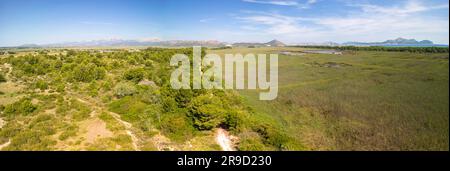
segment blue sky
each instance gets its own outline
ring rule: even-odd
[[[12,46],[31,43],[40,44],[76,41],[83,41],[107,39],[168,40],[180,39],[187,40],[216,40],[230,42],[257,42],[277,39],[289,43],[319,42],[332,41],[336,42],[357,41],[382,41],[399,37],[431,40],[436,43],[449,44],[449,2],[445,0],[288,0],[126,0],[0,0],[0,46]]]

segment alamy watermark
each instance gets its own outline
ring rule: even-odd
[[[269,61],[269,71],[267,71],[267,54],[259,54],[257,55],[250,53],[244,55],[240,54],[225,54],[223,63],[222,58],[216,54],[206,54],[202,59],[201,47],[197,46],[194,46],[192,63],[187,55],[183,54],[177,54],[171,57],[170,65],[178,67],[172,72],[170,80],[171,87],[175,89],[235,89],[239,90],[246,89],[260,89],[259,100],[272,100],[276,98],[278,94],[278,54],[270,54]],[[247,74],[245,74],[245,68],[247,68]],[[245,76],[247,75],[247,81],[245,81]],[[246,63],[248,67],[244,67]],[[247,82],[247,86],[245,86],[245,82]],[[191,83],[191,77],[192,79],[192,86]]]

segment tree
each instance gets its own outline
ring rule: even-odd
[[[189,112],[190,110],[189,116],[193,121],[194,126],[198,129],[201,130],[209,130],[213,128],[218,126],[224,121],[225,117],[226,110],[223,108],[221,100],[211,94],[204,94],[194,98],[189,106]]]

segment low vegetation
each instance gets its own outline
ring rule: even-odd
[[[379,51],[398,52],[402,52],[421,53],[449,53],[449,47],[438,47],[434,46],[430,47],[396,47],[376,46],[292,46],[294,47],[309,48],[330,49],[334,49],[344,51]]]
[[[257,91],[209,90],[175,90],[170,87],[169,80],[173,68],[168,65],[172,54],[181,53],[192,57],[192,49],[186,48],[169,49],[163,48],[149,48],[131,52],[124,49],[117,49],[106,52],[99,50],[73,50],[61,49],[39,50],[35,53],[15,54],[1,57],[0,62],[3,66],[12,65],[12,72],[0,74],[0,86],[21,85],[16,91],[5,91],[0,97],[9,101],[0,101],[1,118],[6,122],[0,129],[0,144],[11,141],[3,150],[198,150],[219,150],[218,146],[207,142],[214,142],[214,132],[216,128],[224,128],[237,137],[236,149],[243,150],[448,150],[448,54],[428,49],[416,51],[422,53],[409,53],[413,50],[398,50],[387,52],[370,49],[347,49],[343,55],[320,54],[309,54],[301,56],[280,56],[279,95],[275,101],[258,101]],[[288,47],[266,48],[223,48],[206,50],[220,54],[253,51],[263,53],[272,53],[281,50],[302,50],[302,48]],[[100,129],[92,135],[88,128]]]

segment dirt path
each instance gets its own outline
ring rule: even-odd
[[[98,105],[94,102],[92,102],[89,100],[84,99],[74,96],[77,100],[81,102],[89,105],[93,107],[97,111],[108,111],[108,112],[111,116],[124,126],[126,130],[125,130],[127,134],[131,137],[132,141],[133,150],[140,151],[138,144],[139,140],[132,130],[132,124],[121,119],[120,115],[116,113],[112,112],[109,111],[103,107]]]
[[[132,124],[128,122],[124,121],[121,119],[119,114],[113,112],[109,112],[109,114],[113,117],[119,122],[123,125],[124,125],[126,129],[126,133],[131,137],[132,141],[133,148],[137,151],[141,151],[140,150],[137,144],[138,144],[139,139],[137,137],[131,130],[132,128]]]
[[[233,140],[236,138],[234,137],[229,135],[229,133],[225,130],[221,128],[218,128],[216,134],[216,142],[219,144],[223,151],[235,151]]]
[[[131,137],[133,149],[137,151],[140,151],[139,142],[141,141],[132,130],[133,130],[133,128],[132,124],[121,119],[121,116],[118,114],[107,110],[106,107],[102,106],[102,104],[94,103],[96,102],[89,98],[82,98],[74,94],[71,94],[72,97],[74,97],[81,102],[87,104],[91,106],[97,111],[104,111],[108,112],[111,116],[124,126],[125,128],[126,133]],[[158,150],[162,151],[165,150],[173,151],[178,149],[171,145],[171,144],[170,140],[166,137],[160,133],[151,138]]]
[[[11,143],[11,141],[9,138],[8,142],[5,143],[0,145],[0,150],[7,146]]]

